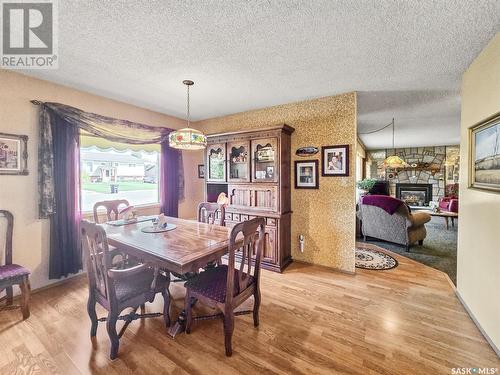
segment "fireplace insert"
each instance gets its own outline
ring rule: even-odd
[[[396,186],[396,197],[404,201],[411,206],[428,206],[430,201],[432,201],[432,184],[423,184],[401,183],[397,183]]]

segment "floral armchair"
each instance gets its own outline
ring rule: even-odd
[[[445,192],[445,196],[439,199],[439,207],[441,210],[458,213],[458,206],[459,208],[458,200],[458,184],[450,184],[446,186]]]

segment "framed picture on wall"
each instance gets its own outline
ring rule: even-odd
[[[205,178],[205,166],[203,164],[199,164],[201,165],[198,165],[198,178],[203,179]]]
[[[0,133],[0,174],[5,175],[28,175],[27,164],[28,155],[27,152],[27,146],[28,136],[24,135],[19,135]]]
[[[500,113],[497,113],[495,116],[473,126],[469,130],[469,143],[470,147],[469,154],[469,163],[470,167],[469,180],[469,186],[472,188],[500,192]]]
[[[319,181],[318,160],[305,160],[303,161],[295,161],[295,189],[319,189]]]
[[[328,176],[333,177],[340,176],[349,176],[349,145],[338,145],[334,146],[322,146],[322,176]]]

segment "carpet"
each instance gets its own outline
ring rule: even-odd
[[[457,254],[457,220],[455,220],[455,227],[450,226],[449,230],[446,229],[444,218],[440,217],[432,217],[432,220],[426,224],[427,236],[422,247],[417,244],[412,246],[408,253],[404,246],[387,242],[380,240],[369,238],[367,242],[391,251],[447,273],[456,286]],[[357,241],[363,244],[363,241]]]
[[[356,268],[360,268],[374,270],[388,270],[397,267],[398,263],[396,259],[389,255],[383,252],[370,248],[365,248],[362,244],[358,244],[355,251],[355,264]]]

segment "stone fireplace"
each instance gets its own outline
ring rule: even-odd
[[[433,189],[433,185],[431,184],[400,183],[396,183],[396,197],[406,202],[410,206],[429,206],[429,202],[432,201]]]
[[[373,150],[367,151],[368,164],[367,177],[375,178],[389,182],[389,192],[391,196],[396,196],[396,184],[431,184],[433,188],[432,191],[432,200],[436,202],[446,194],[447,185],[457,185],[459,177],[459,166],[460,162],[459,158],[460,146],[433,146],[431,147],[401,148],[394,150]],[[384,166],[384,159],[390,155],[398,155],[408,163],[408,167],[400,169],[389,169]]]

